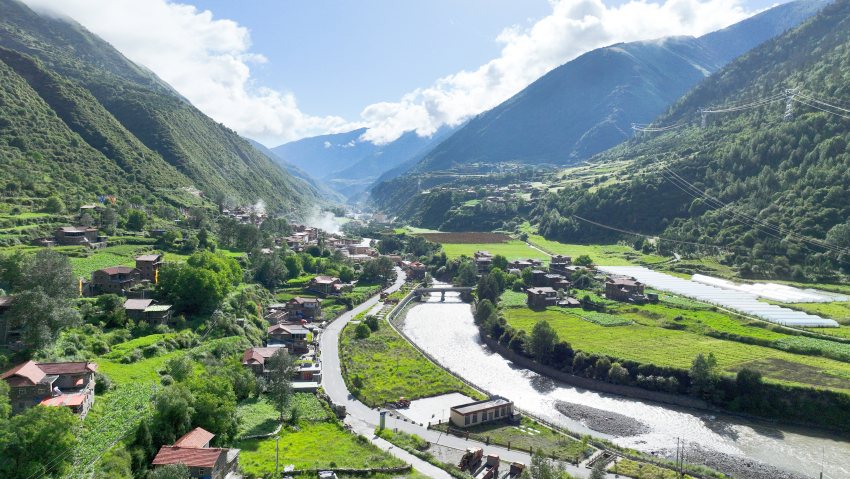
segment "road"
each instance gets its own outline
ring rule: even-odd
[[[324,329],[319,339],[323,367],[322,387],[335,404],[345,405],[347,414],[345,421],[357,433],[369,438],[372,443],[410,464],[421,473],[436,479],[452,479],[448,473],[416,457],[380,438],[375,436],[374,431],[379,423],[379,410],[370,408],[358,400],[348,391],[341,373],[338,347],[340,334],[344,327],[359,313],[373,308],[380,301],[376,295],[338,318]],[[530,464],[530,454],[444,434],[413,423],[390,417],[386,417],[385,427],[420,436],[431,443],[462,450],[471,447],[481,447],[487,454],[491,453],[499,455],[502,461]],[[585,478],[589,476],[589,469],[565,464],[567,472],[576,477]],[[402,271],[397,269],[398,279],[385,291],[392,292],[400,289],[406,278]]]

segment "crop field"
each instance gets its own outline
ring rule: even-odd
[[[622,459],[608,467],[608,473],[615,473],[621,476],[630,477],[636,479],[678,479],[678,473],[673,470],[646,463],[641,463],[627,459]],[[684,479],[694,479],[692,476],[685,474]]]
[[[340,354],[343,373],[350,390],[364,403],[373,407],[380,406],[388,402],[397,401],[400,396],[415,399],[453,392],[460,392],[475,398],[480,396],[458,379],[430,361],[404,339],[385,321],[381,321],[378,331],[374,332],[366,339],[355,339],[355,326],[349,325],[343,330],[340,340]]]
[[[512,241],[501,243],[443,243],[442,247],[448,257],[453,258],[465,255],[471,258],[477,250],[484,250],[494,255],[500,255],[505,256],[508,260],[525,259],[529,258],[534,259],[548,260],[548,255],[529,246],[524,242],[517,240],[510,240]]]
[[[634,321],[621,316],[602,313],[594,311],[586,311],[579,309],[574,309],[554,308],[564,313],[573,315],[590,322],[598,325],[607,327],[620,326],[624,326],[632,324]]]
[[[831,303],[774,303],[784,306],[803,311],[812,314],[819,315],[823,317],[833,319],[843,325],[850,325],[850,302],[833,302]]]
[[[503,307],[526,307],[527,295],[524,293],[507,290],[499,297],[499,305]]]
[[[296,469],[351,468],[372,468],[402,466],[403,462],[377,448],[364,437],[352,435],[335,422],[300,422],[297,430],[287,428],[281,431],[279,445],[282,470],[285,465],[294,465]],[[276,440],[272,438],[241,441],[234,446],[241,449],[239,460],[242,471],[255,477],[267,477],[274,473]]]
[[[504,233],[480,232],[439,232],[437,233],[420,233],[419,235],[430,241],[442,244],[448,243],[453,244],[471,244],[494,243],[508,243],[514,239]]]
[[[718,339],[685,330],[677,330],[637,323],[632,325],[616,327],[604,327],[582,320],[575,316],[552,310],[537,312],[522,308],[504,309],[504,315],[511,326],[529,333],[539,320],[547,320],[561,339],[569,342],[576,349],[655,365],[688,369],[693,358],[700,353],[712,353],[717,357],[719,369],[732,373],[746,366],[759,369],[769,381],[850,391],[850,364],[824,358],[794,354],[771,348]],[[764,360],[778,360],[770,368],[762,367]]]
[[[574,259],[578,256],[587,255],[593,260],[595,264],[606,266],[616,266],[658,263],[669,259],[655,254],[645,254],[625,245],[616,244],[604,245],[589,245],[561,243],[556,241],[548,240],[537,234],[530,234],[528,238],[530,243],[551,254],[558,254],[570,256]]]

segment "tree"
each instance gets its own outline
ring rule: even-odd
[[[529,474],[532,479],[560,479],[564,471],[553,461],[539,452],[537,452],[532,456],[529,470]]]
[[[762,374],[758,371],[747,368],[743,368],[736,374],[736,386],[741,406],[744,410],[756,411],[760,408],[764,392]]]
[[[42,249],[22,263],[16,279],[12,282],[15,290],[31,290],[40,289],[50,297],[66,299],[78,297],[78,283],[69,260],[66,256],[51,249]]]
[[[369,326],[364,323],[359,323],[355,328],[355,338],[359,340],[366,339],[371,335],[371,330]]]
[[[713,353],[709,353],[707,357],[700,352],[693,361],[689,372],[689,376],[691,381],[691,387],[690,391],[692,395],[708,400],[713,399],[716,392],[716,385],[719,378],[717,371],[717,361]]]
[[[580,269],[574,273],[571,280],[571,283],[574,288],[581,289],[588,289],[592,288],[593,282],[593,274],[589,270],[585,269]]]
[[[176,381],[181,382],[189,378],[194,369],[194,363],[185,354],[168,360],[165,364],[165,372],[169,375]]]
[[[503,271],[507,271],[508,262],[507,258],[502,255],[498,254],[493,256],[492,261],[492,267],[497,268]]]
[[[479,299],[488,300],[493,303],[497,303],[501,293],[497,279],[495,278],[493,274],[484,274],[479,278],[477,287],[476,289]]]
[[[609,372],[611,368],[611,364],[610,360],[606,357],[602,357],[597,360],[594,366],[594,378],[601,380],[605,380],[608,378]]]
[[[606,474],[605,469],[605,461],[597,461],[593,467],[590,474],[589,479],[605,479]]]
[[[267,380],[267,393],[272,403],[275,407],[275,410],[279,412],[280,421],[283,421],[285,412],[289,405],[293,394],[292,379],[297,369],[293,357],[288,354],[285,348],[279,348],[266,362],[268,371]]]
[[[593,260],[589,257],[591,256],[584,254],[586,255],[581,255],[577,257],[574,261],[574,264],[578,266],[590,266],[593,264]]]
[[[303,272],[303,267],[302,262],[299,256],[295,254],[289,254],[284,259],[284,263],[288,273],[287,278],[292,279],[299,277]]]
[[[135,209],[131,209],[128,214],[126,225],[127,229],[134,231],[142,231],[146,225],[147,219],[147,215],[143,211]]]
[[[379,321],[377,317],[373,315],[367,315],[363,322],[363,323],[367,325],[371,331],[372,332],[376,332],[379,328]]]
[[[630,377],[629,371],[625,368],[624,368],[620,363],[616,362],[611,365],[608,375],[612,383],[619,384],[628,384]]]
[[[478,275],[477,268],[473,262],[467,260],[460,263],[454,281],[458,286],[474,286],[478,280]]]
[[[94,473],[94,479],[133,479],[132,468],[132,459],[127,449],[119,447],[105,454],[103,458],[99,461]]]
[[[376,282],[384,284],[388,283],[394,279],[396,275],[393,262],[388,258],[383,256],[364,263],[361,272],[360,279],[366,282]]]
[[[192,418],[195,411],[193,407],[194,399],[190,390],[183,384],[177,383],[160,390],[154,398],[154,412],[151,422],[153,445],[173,444],[175,440],[189,431],[192,425]]]
[[[48,198],[45,204],[44,211],[48,213],[55,214],[60,214],[64,212],[66,208],[65,204],[60,197],[54,195]]]
[[[284,262],[278,254],[271,254],[267,255],[258,252],[254,252],[255,264],[254,279],[267,288],[272,290],[284,284],[288,276],[288,271]]]
[[[161,466],[149,471],[146,477],[148,479],[189,479],[190,477],[189,469],[184,464],[173,464],[171,465]]]
[[[67,300],[62,298],[49,296],[43,289],[38,288],[14,294],[12,305],[6,315],[8,323],[22,328],[22,342],[32,349],[39,349],[51,343],[61,329],[79,323],[79,311]]]
[[[342,282],[348,283],[354,280],[355,276],[355,272],[351,267],[347,266],[342,266],[339,270],[339,277]]]
[[[474,318],[476,323],[479,324],[483,323],[490,316],[496,312],[496,308],[492,302],[488,299],[484,299],[477,302]]]
[[[61,477],[69,468],[73,460],[73,451],[76,446],[77,439],[74,433],[78,420],[68,408],[58,407],[35,406],[11,418],[8,426],[11,433],[0,454],[0,477],[11,479],[23,479],[33,477]]]
[[[550,364],[554,353],[554,347],[558,340],[557,334],[547,321],[542,320],[537,322],[533,328],[530,338],[529,346],[530,352],[537,360],[543,364]]]
[[[216,440],[225,443],[236,435],[238,423],[236,413],[236,397],[231,383],[226,377],[203,375],[194,379],[190,384],[190,388],[194,397],[192,423],[196,427],[201,427],[217,435]]]

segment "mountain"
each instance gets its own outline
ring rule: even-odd
[[[314,196],[325,199],[331,202],[344,202],[345,198],[337,192],[331,189],[323,183],[317,180],[300,168],[291,163],[281,159],[270,149],[255,140],[245,138],[256,149],[262,153],[292,176],[302,182],[304,188],[308,188]]]
[[[413,159],[417,160],[440,141],[448,136],[452,129],[445,126],[430,137],[420,137],[414,131],[406,132],[397,139],[386,144],[378,145],[360,138],[367,130],[363,128],[344,133],[324,135],[299,140],[275,147],[271,151],[281,160],[279,164],[283,165],[287,163],[297,166],[347,197],[351,198],[362,192],[378,178],[386,172],[409,162]]]
[[[850,196],[846,185],[850,183],[850,32],[850,0],[838,0],[798,28],[761,45],[715,73],[670,107],[654,124],[673,127],[669,132],[638,138],[599,156],[596,161],[626,164],[628,173],[607,178],[606,184],[595,189],[569,187],[540,201],[532,215],[542,234],[550,238],[578,241],[607,241],[635,237],[612,231],[618,229],[662,238],[658,246],[668,251],[710,253],[745,276],[835,281],[836,270],[850,271]],[[727,111],[707,115],[705,128],[701,128],[700,108]],[[796,89],[790,99],[791,115],[785,115],[789,99],[787,89]]]
[[[0,86],[4,100],[0,105],[0,170],[5,178],[15,179],[5,186],[22,196],[37,198],[56,193],[71,201],[91,201],[99,194],[114,194],[121,199],[133,194],[179,206],[197,201],[197,191],[212,199],[250,205],[262,198],[272,211],[295,212],[315,201],[315,194],[232,131],[203,114],[155,75],[125,58],[116,49],[71,20],[36,13],[16,0],[0,0],[0,67],[5,81]]]
[[[376,205],[391,212],[416,209],[403,203],[420,199],[406,194],[421,183],[431,187],[451,180],[453,176],[445,171],[460,169],[474,163],[489,164],[512,162],[541,165],[567,165],[576,164],[624,141],[632,136],[631,123],[647,123],[707,76],[749,49],[809,18],[826,3],[821,0],[800,0],[778,6],[724,29],[699,37],[673,37],[656,40],[616,44],[589,52],[551,71],[502,104],[470,120],[427,154],[407,174],[375,183],[370,192]]]

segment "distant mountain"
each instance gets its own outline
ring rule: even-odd
[[[659,243],[663,250],[717,255],[725,266],[735,267],[742,276],[828,282],[839,280],[836,271],[850,272],[850,195],[846,186],[850,181],[850,106],[850,0],[840,0],[824,7],[820,14],[791,31],[757,47],[702,82],[655,120],[658,125],[682,125],[673,131],[636,138],[593,159],[626,163],[628,175],[618,175],[599,188],[569,187],[538,200],[532,219],[546,237],[574,242],[636,239],[613,230],[617,229],[673,240]],[[705,128],[701,128],[700,107],[741,107],[735,111],[709,115]],[[790,116],[786,117],[787,89],[796,89]]]
[[[266,156],[272,161],[277,164],[296,179],[301,180],[305,188],[309,188],[315,196],[326,199],[331,202],[344,202],[345,198],[340,194],[314,178],[306,172],[293,164],[281,159],[270,149],[255,140],[245,138],[251,145]]]
[[[493,163],[504,162],[546,163],[563,165],[576,163],[617,144],[631,136],[631,124],[648,122],[700,81],[733,59],[759,44],[797,25],[826,4],[820,0],[801,0],[776,7],[725,29],[698,38],[678,37],[613,45],[589,52],[551,71],[505,102],[473,119],[429,153],[417,167],[417,171],[445,170],[457,164],[477,162]]]
[[[414,159],[418,160],[425,153],[447,136],[452,130],[446,127],[429,137],[420,137],[414,132],[407,132],[397,139],[387,144],[379,145],[360,139],[367,130],[363,128],[346,133],[323,135],[295,141],[273,148],[272,152],[281,160],[281,165],[286,163],[295,165],[347,197],[351,198],[364,190],[384,173]]]
[[[125,58],[116,49],[72,20],[37,14],[17,0],[0,0],[0,71],[2,75],[0,111],[0,173],[19,196],[38,198],[57,193],[72,201],[91,201],[99,194],[113,194],[121,198],[136,194],[180,206],[197,201],[198,190],[210,199],[251,205],[262,198],[272,211],[297,212],[316,201],[315,194],[232,131],[203,114],[155,75]]]

